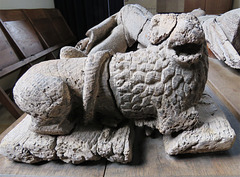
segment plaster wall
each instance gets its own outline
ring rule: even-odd
[[[0,0],[0,9],[26,9],[43,8],[54,8],[54,0]]]

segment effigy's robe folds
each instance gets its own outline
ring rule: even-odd
[[[208,42],[208,46],[217,58],[218,59],[224,62],[230,67],[236,69],[240,69],[240,27],[239,29],[240,23],[240,8],[239,8],[227,12],[218,16],[216,15],[203,15],[203,14],[198,17],[203,27],[205,33],[206,41]]]
[[[208,59],[204,31],[196,16],[189,14],[159,14],[154,16],[140,5],[126,5],[120,11],[89,30],[86,34],[86,38],[79,41],[75,47],[67,46],[62,48],[60,52],[60,60],[47,61],[33,66],[19,79],[14,88],[14,98],[18,106],[28,115],[2,139],[0,146],[0,153],[12,160],[28,163],[34,163],[42,161],[61,160],[67,163],[77,164],[90,160],[98,160],[103,157],[112,162],[126,163],[131,162],[133,154],[132,149],[135,135],[133,126],[145,127],[147,136],[155,129],[164,135],[163,139],[166,152],[171,155],[186,153],[195,153],[219,151],[231,148],[235,139],[235,133],[224,115],[214,103],[209,95],[203,93],[207,79],[208,67]]]

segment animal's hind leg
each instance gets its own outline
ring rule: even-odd
[[[30,71],[25,73],[23,77],[19,79],[17,83],[14,88],[14,98],[18,106],[25,112],[32,116],[32,130],[39,133],[46,134],[57,135],[61,135],[69,133],[73,127],[72,123],[68,119],[68,115],[71,110],[71,99],[69,90],[67,85],[61,78],[48,75],[44,75],[40,73],[33,73]],[[34,67],[30,69],[30,70],[34,70]]]

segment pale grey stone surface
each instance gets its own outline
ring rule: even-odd
[[[235,9],[227,12],[216,18],[217,23],[218,23],[229,41],[233,46],[238,53],[239,55],[240,51],[240,7],[239,9]]]
[[[108,18],[104,20],[104,21],[97,25],[87,31],[86,35],[88,38],[89,39],[88,43],[86,47],[86,53],[88,54],[93,47],[99,43],[108,36],[113,28],[116,27],[117,24],[116,19],[116,15],[113,15]]]
[[[69,59],[55,60],[45,62],[35,65],[30,69],[19,79],[14,88],[14,97],[15,101],[22,110],[27,113],[33,117],[31,129],[39,133],[56,135],[69,133],[73,127],[73,123],[67,118],[72,108],[72,96],[77,97],[82,97],[82,93],[84,78],[84,72],[85,58],[75,59],[71,59],[71,63],[67,60]]]
[[[76,58],[86,57],[86,54],[80,50],[79,51],[76,47],[66,46],[62,48],[61,47],[60,54],[60,59]]]
[[[193,15],[197,17],[203,16],[206,15],[206,12],[200,8],[196,9],[195,9],[190,13]]]
[[[142,33],[146,33],[144,34],[142,35],[146,37],[144,38],[147,38],[146,30],[143,30],[145,25],[149,22],[153,16],[152,14],[143,7],[139,5],[135,4],[131,4],[124,6],[117,14],[117,22],[118,24],[122,24],[124,28],[124,31],[125,37],[129,47],[130,47],[137,41],[138,41],[142,44],[142,45],[147,46],[149,42],[141,38],[142,40],[143,41],[139,41],[139,36]],[[145,42],[144,41],[148,43],[146,44],[140,42]]]
[[[56,153],[55,148],[56,142],[56,138],[55,136],[45,135],[41,135],[30,130],[29,131],[29,127],[31,123],[31,116],[27,115],[22,121],[5,136],[2,140],[0,144],[0,154],[2,154],[8,158],[12,160],[17,161],[28,163],[34,163],[42,161],[49,161],[55,159],[56,159]]]
[[[240,36],[240,30],[239,26],[240,22],[240,9],[235,9],[220,15],[222,16],[206,16],[208,17],[203,16],[199,17],[200,20],[202,24],[205,34],[206,40],[209,44],[209,47],[214,54],[218,59],[223,61],[228,65],[233,68],[238,69],[240,69],[240,54],[239,56],[240,48],[240,42],[239,44]]]
[[[98,51],[107,50],[111,50],[116,53],[118,52],[122,52],[122,53],[126,51],[127,47],[128,47],[126,39],[125,40],[123,25],[118,25],[118,26],[114,28],[111,32],[109,36],[100,43],[93,47],[89,53],[89,54],[93,54],[97,52]]]
[[[103,157],[112,162],[116,162],[125,163],[130,162],[132,158],[133,131],[129,125],[124,126],[117,129],[105,128],[100,127],[102,126],[94,125],[90,125],[88,126],[79,126],[75,129],[71,135],[57,137],[57,142],[56,149],[58,157],[65,162],[69,163],[78,164],[90,160],[98,160]]]
[[[157,15],[153,17],[153,21],[162,21],[165,23],[170,23],[169,37],[165,36],[165,41],[156,46],[148,46],[147,48],[123,54],[118,53],[114,55],[110,62],[110,85],[115,97],[118,106],[125,117],[132,119],[136,119],[136,125],[140,126],[147,125],[153,128],[157,128],[161,133],[165,134],[190,128],[195,125],[198,119],[198,114],[194,107],[199,100],[204,89],[207,78],[208,65],[206,49],[206,45],[204,39],[204,33],[196,17],[189,14],[176,15],[172,14],[171,19],[177,18],[177,25],[172,25],[173,21],[167,21],[170,15]],[[157,22],[154,22],[151,29],[155,31]],[[159,36],[152,34],[152,38],[156,37],[159,41]],[[162,35],[159,30],[156,34]]]
[[[235,132],[231,127],[223,112],[216,106],[209,95],[203,94],[202,98],[197,106],[197,110],[199,111],[200,122],[198,126],[192,130],[185,131],[181,133],[174,137],[167,135],[163,136],[165,150],[168,154],[173,155],[181,154],[186,153],[199,153],[206,152],[223,151],[231,148],[235,140],[236,136]]]
[[[105,94],[116,99],[116,103],[109,108],[115,109],[115,105],[126,118],[135,119],[142,119],[145,123],[142,124],[149,124],[148,118],[154,121],[154,127],[164,134],[191,128],[198,121],[198,114],[194,107],[200,98],[206,82],[208,65],[203,31],[197,18],[190,14],[155,15],[150,23],[149,19],[152,17],[143,7],[130,5],[123,8],[118,14],[111,17],[89,31],[93,37],[89,36],[90,40],[97,40],[96,34],[100,32],[102,28],[112,28],[114,19],[116,17],[119,25],[115,28],[112,31],[124,28],[124,34],[129,33],[128,37],[136,41],[142,30],[134,31],[139,28],[143,28],[147,21],[149,21],[150,38],[152,43],[158,45],[150,45],[145,49],[141,49],[135,52],[113,54],[113,53],[105,51],[95,52],[91,55],[77,59],[54,61],[49,62],[38,65],[28,71],[18,82],[15,89],[15,96],[17,104],[26,112],[32,115],[35,119],[35,127],[43,127],[44,123],[53,124],[53,133],[47,124],[47,132],[41,129],[38,133],[57,134],[66,134],[71,130],[71,126],[64,133],[62,130],[54,132],[64,120],[68,122],[68,117],[72,104],[71,100],[77,95],[83,110],[83,116],[86,122],[93,120],[95,116],[95,110],[100,111],[106,109],[100,106],[101,109],[96,108],[96,103],[101,104],[100,99],[111,101],[99,95],[99,89],[113,91],[113,95]],[[42,90],[44,94],[48,89],[52,82],[54,86],[53,93],[59,98],[57,104],[52,104],[52,95],[47,93],[43,99],[36,93]],[[105,72],[109,72],[109,80],[102,79],[104,74],[101,70],[108,59],[109,65]],[[28,108],[29,103],[34,102],[38,107],[44,100],[46,99],[42,106],[38,109],[39,113],[32,109]],[[132,16],[138,19],[134,21],[139,21],[138,28],[133,29],[129,20]],[[58,111],[53,117],[47,109],[45,112],[46,106]],[[103,83],[99,84],[100,80],[110,81],[110,85],[100,86],[105,84]],[[32,77],[33,82],[25,84],[26,80]],[[34,86],[33,84],[39,78],[45,83],[37,82]],[[112,121],[111,125],[115,126],[118,121]],[[74,90],[76,93],[70,95],[70,90]],[[71,125],[71,121],[63,124],[66,125]],[[65,108],[61,108],[61,99]],[[25,99],[29,94],[32,99]],[[127,18],[126,14],[133,14]],[[169,27],[163,31],[164,26]],[[65,111],[60,114],[61,109]],[[108,29],[104,29],[107,34]],[[40,114],[42,112],[46,113],[44,115]],[[31,95],[32,91],[36,94]],[[110,34],[109,38],[113,39]],[[107,101],[105,104],[110,105]],[[105,47],[105,39],[103,42]],[[98,50],[102,50],[101,46]],[[97,44],[90,52],[97,46]]]
[[[131,125],[127,125],[116,128],[104,128],[99,124],[85,126],[83,123],[78,125],[70,135],[60,136],[43,135],[33,132],[29,128],[31,121],[31,116],[27,115],[12,131],[5,136],[0,145],[0,153],[12,160],[28,163],[34,163],[59,159],[67,163],[79,164],[85,161],[89,161],[98,160],[102,157],[112,162],[126,163],[131,161],[132,157],[132,148],[134,133],[134,131]]]
[[[151,20],[149,29],[149,39],[152,44],[158,44],[160,43],[169,37],[171,33],[175,27],[177,23],[177,15],[173,14],[158,14],[154,16],[153,17]]]
[[[75,46],[75,48],[76,48],[82,51],[85,51],[86,47],[89,42],[89,37],[87,37],[83,39],[78,42]]]
[[[107,51],[100,51],[86,58],[75,58],[49,61],[38,64],[34,66],[21,77],[16,84],[14,90],[14,98],[16,102],[23,111],[33,116],[32,130],[39,133],[45,134],[60,135],[67,134],[73,129],[74,121],[69,120],[69,114],[72,109],[73,104],[80,104],[78,109],[83,109],[84,113],[84,118],[86,121],[93,119],[95,107],[96,98],[98,94],[99,87],[100,71],[106,60],[109,60],[112,54]]]
[[[14,97],[16,102],[23,111],[31,115],[32,119],[31,125],[23,132],[27,134],[29,128],[35,131],[35,135],[46,139],[50,135],[58,135],[55,149],[58,157],[65,162],[78,164],[86,160],[97,160],[103,157],[113,162],[127,163],[131,161],[132,155],[133,130],[130,124],[126,125],[127,121],[134,122],[138,126],[148,126],[146,134],[150,135],[153,129],[157,129],[164,135],[180,131],[187,132],[191,131],[199,121],[199,111],[201,116],[201,109],[195,109],[203,93],[207,78],[208,66],[206,44],[202,27],[196,17],[190,14],[164,14],[154,16],[141,6],[137,5],[129,5],[124,7],[117,13],[91,29],[87,33],[87,38],[83,39],[74,47],[67,47],[62,49],[62,59],[40,63],[29,69],[19,80],[14,88]],[[3,154],[15,160],[32,163],[42,160],[50,160],[54,157],[31,156],[29,162],[23,158],[28,158],[28,154],[12,151],[21,158],[13,158],[4,149]],[[141,49],[123,54],[127,48],[132,46],[136,41]],[[35,146],[34,141],[30,141],[24,149],[30,149]],[[217,148],[212,147],[204,150],[211,151]],[[223,124],[227,124],[224,118],[218,118],[223,120]],[[193,152],[202,151],[201,147]],[[224,132],[219,137],[225,137]],[[221,143],[222,149],[227,149]],[[53,145],[47,149],[53,149]],[[179,144],[184,142],[180,139]],[[210,139],[213,143],[216,140]],[[205,132],[201,132],[205,137]],[[10,141],[7,137],[6,141]]]
[[[107,51],[101,51],[89,56],[86,62],[84,70],[84,83],[82,93],[83,94],[82,99],[83,103],[84,115],[85,122],[89,122],[94,119],[95,106],[95,102],[96,104],[99,88],[100,86],[99,81],[102,76],[101,70],[104,65],[106,61],[110,59],[112,55],[112,53]]]

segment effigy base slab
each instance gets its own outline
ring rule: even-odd
[[[199,113],[200,121],[199,125],[195,128],[191,130],[185,131],[176,135],[167,135],[163,136],[164,146],[165,146],[165,150],[168,154],[173,155],[189,153],[198,153],[209,152],[222,151],[230,149],[235,141],[236,135],[234,131],[231,127],[226,117],[222,111],[215,105],[212,99],[208,94],[204,93],[200,101],[197,106],[197,109]]]
[[[103,157],[110,161],[114,162],[127,163],[131,161],[132,157],[132,149],[134,133],[132,126],[129,124],[123,126],[119,128],[106,128],[94,125],[84,126],[77,126],[71,134],[64,136],[55,136],[38,134],[28,129],[31,123],[31,116],[27,115],[24,119],[3,138],[0,145],[0,153],[10,159],[15,161],[19,161],[27,163],[34,163],[42,161],[47,161],[59,159],[67,163],[72,163],[76,164],[91,160],[98,160]],[[227,150],[233,145],[236,136],[223,112],[215,105],[211,97],[205,93],[196,108],[199,112],[200,122],[198,126],[191,130],[181,132],[176,135],[164,135],[163,138],[165,150],[168,154],[173,155],[188,153],[196,153],[220,151]]]

